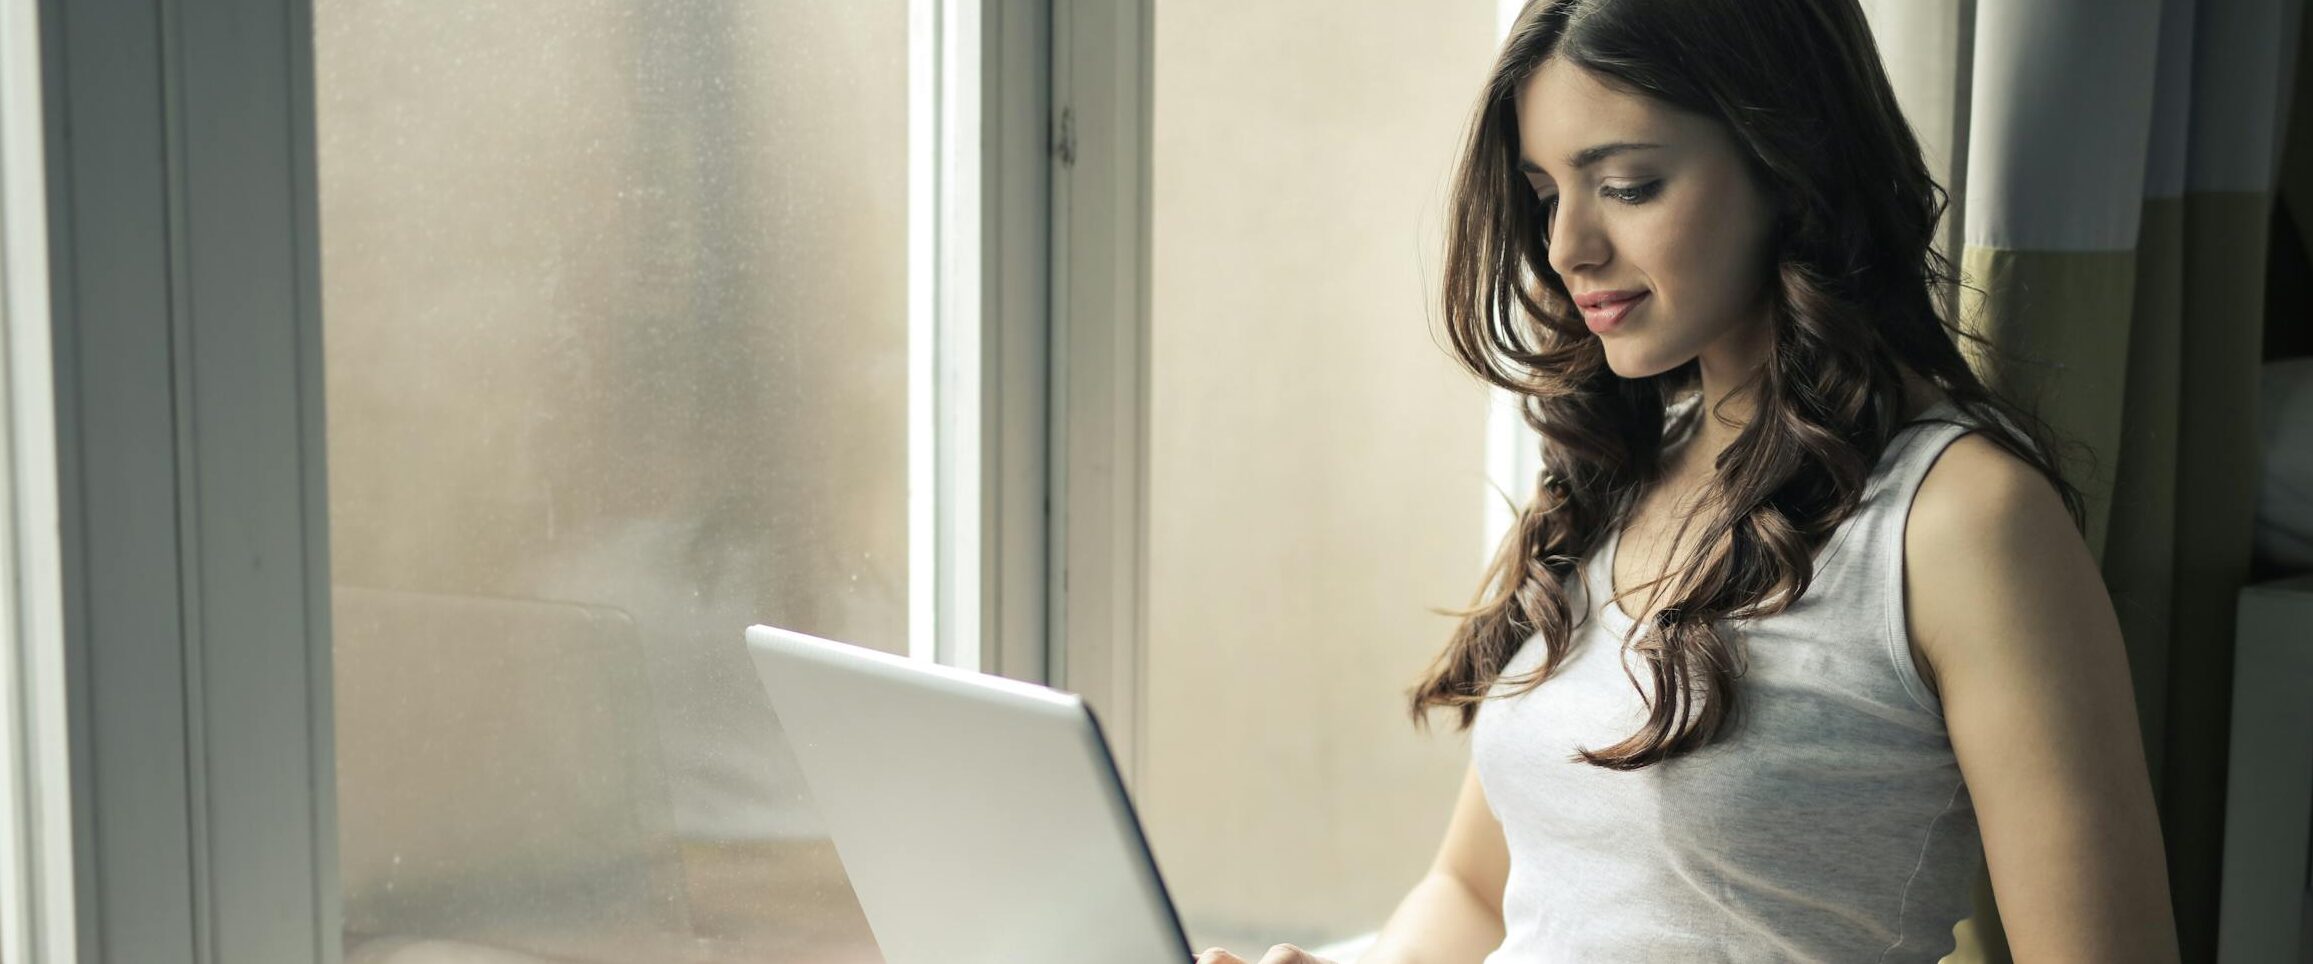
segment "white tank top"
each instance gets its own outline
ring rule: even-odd
[[[1903,607],[1903,528],[1913,494],[1937,454],[1969,428],[1948,422],[1914,421],[1894,435],[1867,485],[1863,502],[1816,554],[1814,584],[1794,607],[1766,619],[1728,623],[1742,638],[1750,668],[1736,683],[1744,721],[1698,752],[1625,773],[1568,760],[1577,746],[1603,750],[1638,732],[1647,712],[1615,657],[1620,652],[1640,686],[1653,687],[1642,659],[1619,648],[1632,618],[1604,599],[1620,529],[1583,563],[1572,651],[1556,676],[1520,697],[1484,701],[1472,728],[1472,754],[1486,797],[1504,830],[1511,864],[1502,906],[1507,938],[1486,963],[1704,961],[1935,962],[1954,948],[1953,926],[1971,912],[1971,887],[1983,860],[1975,813],[1948,740],[1939,705],[1910,660]],[[1505,677],[1529,672],[1544,655],[1542,640],[1530,637],[1507,666]],[[1946,399],[1920,416],[1971,422]]]

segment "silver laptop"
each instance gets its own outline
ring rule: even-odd
[[[1046,687],[929,663],[765,626],[747,629],[747,645],[875,938],[888,964],[1077,964],[1185,964],[1194,958],[1096,720],[1080,696]]]

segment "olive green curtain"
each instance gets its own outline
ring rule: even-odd
[[[2089,497],[2088,544],[2099,557],[2126,638],[2148,761],[2161,811],[2172,894],[2185,961],[2215,960],[2236,592],[2247,582],[2258,457],[2255,395],[2261,346],[2267,234],[2302,26],[2302,0],[1865,0],[1892,79],[1937,171],[1956,195],[1949,243],[1969,285],[1961,322],[1996,346],[1978,365],[1993,386],[2034,407],[2072,447],[2066,467]],[[1978,913],[1958,929],[1953,962],[2009,961],[1988,878],[1978,882]]]

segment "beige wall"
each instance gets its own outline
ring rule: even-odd
[[[1216,942],[1257,951],[1278,940],[1310,944],[1376,927],[1427,865],[1439,840],[1468,752],[1441,715],[1439,736],[1417,736],[1403,714],[1403,694],[1451,628],[1428,608],[1465,604],[1483,563],[1485,393],[1451,362],[1433,325],[1441,211],[1455,150],[1495,44],[1496,4],[1166,1],[1156,8],[1149,617],[1146,772],[1138,790],[1154,846],[1199,950]]]

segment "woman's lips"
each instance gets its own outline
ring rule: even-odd
[[[1628,314],[1651,293],[1642,291],[1632,296],[1602,302],[1593,307],[1583,307],[1582,312],[1589,329],[1595,333],[1602,334],[1617,329]]]

